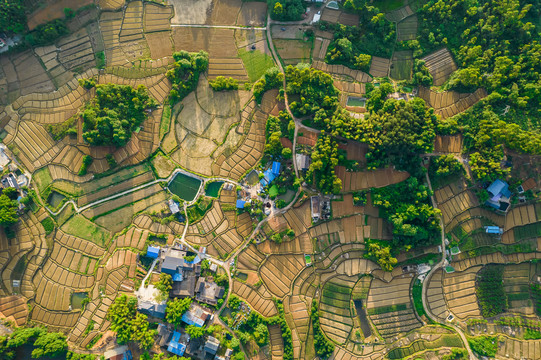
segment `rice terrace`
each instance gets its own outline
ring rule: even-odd
[[[0,360],[197,359],[214,360],[541,359],[541,2],[536,0],[197,0],[0,0]]]

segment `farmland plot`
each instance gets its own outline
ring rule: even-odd
[[[143,25],[145,33],[155,32],[160,31],[166,31],[170,30],[170,20],[173,15],[173,10],[172,6],[166,6],[159,4],[151,2],[146,2],[144,5],[144,12]],[[150,46],[151,41],[147,38]]]
[[[423,58],[425,64],[433,78],[433,82],[434,86],[440,86],[445,83],[452,73],[458,69],[451,54],[447,48],[443,48]]]
[[[463,137],[461,135],[451,136],[447,136],[437,135],[434,141],[434,151],[438,153],[460,153],[462,150]]]
[[[472,106],[487,95],[486,90],[481,88],[472,93],[459,93],[455,91],[440,92],[436,92],[424,87],[419,87],[419,97],[423,98],[430,106],[434,108],[436,113],[444,118],[450,117],[462,112]]]
[[[272,294],[277,297],[282,298],[288,293],[292,282],[295,276],[305,267],[304,256],[300,255],[270,255],[267,259],[261,266],[260,273],[261,278],[266,286]]]
[[[460,193],[455,196],[444,202],[439,204],[439,208],[441,209],[443,218],[444,224],[449,224],[454,217],[460,214],[469,209],[479,206],[479,203],[477,198],[471,191],[467,190]]]
[[[255,290],[249,286],[235,280],[233,283],[233,292],[243,299],[248,302],[252,308],[263,316],[268,317],[276,315],[277,311],[275,305],[268,292],[266,292],[265,296],[261,294],[259,290]],[[258,288],[261,289],[262,287]]]
[[[503,278],[504,290],[507,297],[509,309],[510,312],[517,312],[526,315],[534,315],[535,311],[530,298],[530,279],[535,276],[535,268],[533,264],[527,263],[512,265],[506,265],[504,269]]]
[[[12,321],[18,326],[22,326],[26,321],[28,314],[28,307],[25,300],[22,296],[9,296],[0,298],[0,316],[7,319],[8,321]]]
[[[332,65],[328,64],[323,61],[314,61],[312,65],[313,68],[329,73],[334,77],[344,77],[360,83],[370,82],[372,79],[370,75],[359,70],[354,70],[342,65]],[[382,65],[381,61],[380,63],[376,63],[380,66]],[[390,62],[389,60],[386,61]]]
[[[414,14],[414,13],[410,6],[408,5],[405,6],[389,12],[384,16],[390,21],[393,22],[399,22]]]
[[[302,40],[285,40],[277,39],[273,41],[274,45],[279,55],[283,60],[285,65],[295,65],[299,63],[310,63],[311,44]]]
[[[321,314],[320,319],[322,329],[330,339],[339,344],[343,344],[348,338],[353,327],[353,317],[355,316],[351,308],[351,293],[357,279],[356,277],[350,278],[342,276],[332,278],[325,283],[323,287],[321,300],[319,305]]]
[[[421,326],[421,324],[414,314],[409,293],[410,284],[413,278],[406,276],[394,277],[389,283],[374,278],[371,284],[366,306],[370,318],[376,327],[379,333],[386,339],[393,339],[401,333],[407,332]]]
[[[60,50],[58,54],[58,61],[62,64],[65,69],[76,71],[80,73],[96,66],[94,51],[92,47],[92,43],[86,29],[84,28],[74,33],[62,38],[57,44]],[[53,69],[49,72],[57,79],[60,75],[62,69]]]
[[[402,41],[413,40],[416,38],[418,26],[418,19],[416,14],[404,19],[397,24],[397,41]]]
[[[264,26],[267,18],[267,5],[262,2],[242,2],[241,8],[237,18],[237,25],[242,26]]]
[[[123,21],[120,33],[119,32],[120,41],[123,42],[138,40],[143,39],[143,5],[142,1],[133,1],[129,2],[125,10],[124,15]]]
[[[413,66],[413,51],[398,51],[394,52],[390,72],[390,77],[394,79],[401,80],[408,80],[411,78],[411,74]]]
[[[372,57],[369,73],[374,77],[384,77],[388,76],[391,64],[391,60],[379,57],[373,56]]]
[[[481,315],[477,299],[475,283],[477,273],[482,267],[473,267],[461,272],[458,271],[450,274],[443,274],[443,289],[445,298],[449,308],[451,309],[454,315],[461,319],[465,319],[471,317],[478,317]]]
[[[362,190],[366,190],[372,188],[376,188],[383,187],[398,183],[406,180],[409,176],[408,172],[398,171],[391,168],[380,169],[371,171],[353,172],[346,171],[346,168],[342,166],[337,166],[335,170],[337,177],[342,180],[342,191],[346,192]]]
[[[444,295],[442,281],[443,274],[443,270],[438,270],[430,279],[427,292],[427,304],[430,309],[431,313],[435,315],[440,319],[446,319],[449,314],[445,300]]]

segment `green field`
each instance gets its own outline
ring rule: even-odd
[[[36,183],[39,191],[42,194],[45,190],[52,182],[53,181],[50,173],[47,167],[43,167],[35,172],[33,175],[33,179]]]
[[[408,80],[411,78],[411,74],[413,66],[413,59],[411,51],[397,51],[393,56],[390,72],[390,77],[396,80]]]
[[[109,231],[96,225],[81,215],[75,215],[62,225],[62,230],[67,233],[90,241],[101,247],[105,246],[111,238]]]
[[[166,104],[163,109],[160,125],[159,137],[160,141],[162,140],[169,131],[170,127],[170,123],[172,110],[170,105]]]
[[[239,49],[239,55],[243,62],[251,82],[255,82],[264,74],[266,70],[275,66],[274,62],[272,57],[259,51],[260,50],[247,51],[244,49]]]

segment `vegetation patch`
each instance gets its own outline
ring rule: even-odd
[[[477,278],[476,290],[479,303],[483,317],[488,318],[499,314],[505,312],[508,306],[507,297],[504,290],[503,281],[503,266],[499,265],[487,265],[478,273]]]
[[[74,215],[67,221],[62,226],[62,230],[69,234],[88,240],[102,247],[106,245],[110,239],[110,235],[107,230],[96,225],[81,215]]]

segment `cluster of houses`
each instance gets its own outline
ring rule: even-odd
[[[201,276],[201,256],[204,252],[194,254],[182,245],[164,248],[149,246],[147,250],[147,257],[155,259],[157,269],[162,273],[171,275],[173,283],[169,296],[173,298],[194,298],[198,302],[193,302],[188,310],[183,314],[182,319],[186,326],[191,325],[198,327],[202,327],[213,320],[214,315],[212,310],[200,304],[217,305],[217,301],[224,296],[225,288],[217,285],[212,277]],[[186,353],[205,359],[222,359],[215,356],[219,348],[219,342],[214,338],[209,336],[205,343],[202,339],[190,339],[189,335],[164,324],[160,324],[158,329],[159,337],[158,344],[172,354],[182,356]],[[144,291],[140,291],[138,295],[138,311],[153,317],[161,319],[165,317],[166,306],[167,300],[158,300],[152,295],[146,297]],[[210,264],[210,270],[215,272],[218,267],[214,264]],[[231,350],[229,357],[233,354]]]
[[[317,195],[310,198],[311,206],[311,213],[312,221],[315,223],[321,220],[329,220],[331,216],[331,205],[330,201],[331,201],[329,197],[322,197]]]
[[[4,174],[0,179],[1,188],[14,188],[19,192],[19,196],[17,200],[19,203],[19,210],[22,210],[26,207],[19,201],[27,195],[21,188],[29,185],[29,180],[27,176],[21,172],[15,163],[11,161],[11,159],[7,153],[5,145],[0,144],[0,173]],[[9,171],[4,175],[6,169]]]

